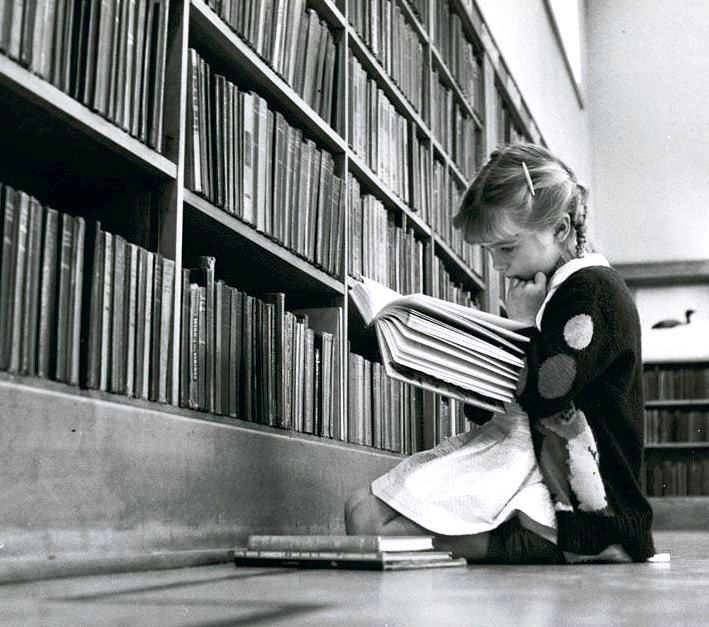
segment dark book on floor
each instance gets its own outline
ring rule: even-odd
[[[385,371],[388,376],[410,384],[455,398],[492,411],[503,410],[503,402],[511,402],[524,364],[524,346],[530,339],[517,332],[526,325],[505,318],[422,294],[402,295],[371,279],[363,278],[352,286],[349,292],[352,300],[359,310],[365,323],[375,329]]]
[[[450,553],[442,551],[384,552],[311,551],[300,551],[254,550],[238,548],[234,550],[234,561],[236,566],[268,566],[308,568],[327,568],[381,570],[404,570],[430,568],[465,566],[467,562],[462,558],[453,558]]]

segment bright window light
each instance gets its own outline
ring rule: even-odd
[[[562,42],[564,48],[574,77],[577,83],[581,85],[581,61],[580,36],[579,0],[548,0],[558,27]]]

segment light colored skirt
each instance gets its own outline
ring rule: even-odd
[[[528,416],[517,404],[507,404],[505,413],[496,413],[491,420],[477,429],[447,439],[435,448],[417,453],[405,459],[393,469],[372,483],[372,492],[391,507],[424,528],[441,535],[467,535],[490,531],[517,514],[522,525],[555,542],[555,515],[549,491],[543,482],[533,449]]]

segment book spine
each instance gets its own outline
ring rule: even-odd
[[[173,318],[175,299],[175,261],[163,258],[161,311],[160,322],[158,383],[157,390],[157,401],[163,403],[168,403],[170,396],[169,385],[172,359],[173,343]]]
[[[86,223],[84,219],[76,216],[73,236],[74,240],[73,245],[72,273],[70,283],[71,287],[70,304],[71,309],[67,369],[68,383],[72,385],[78,385],[80,381],[80,367],[82,327],[82,314],[84,287],[85,259]]]
[[[50,378],[54,364],[52,358],[56,349],[56,300],[58,260],[57,258],[58,214],[56,210],[47,207],[46,212],[43,238],[41,280],[39,311],[38,357],[37,368],[37,374],[41,377]]]
[[[23,330],[25,326],[25,321],[23,308],[25,301],[24,297],[27,263],[27,253],[29,226],[30,198],[23,192],[19,192],[19,211],[16,225],[17,231],[16,240],[14,276],[14,290],[12,303],[11,336],[9,370],[14,373],[20,373]]]

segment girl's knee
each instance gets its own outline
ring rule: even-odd
[[[347,501],[345,505],[345,524],[346,532],[351,535],[379,535],[389,516],[389,508],[375,496],[371,492],[370,488],[362,488],[353,494]]]

